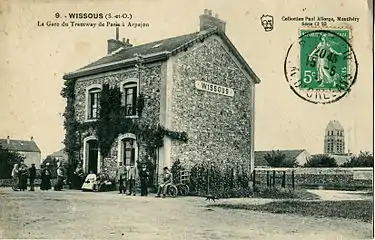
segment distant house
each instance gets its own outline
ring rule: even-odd
[[[49,155],[47,156],[54,158],[58,160],[62,160],[64,162],[68,162],[68,156],[64,148],[62,149],[60,149],[60,150]]]
[[[255,151],[254,163],[255,167],[270,167],[268,163],[265,158],[265,157],[268,153],[270,154],[274,151],[278,151],[282,154],[285,154],[286,158],[286,160],[296,159],[299,166],[303,166],[311,156],[305,149],[296,149],[298,150],[271,150],[259,151]]]
[[[35,142],[32,136],[30,140],[16,140],[12,139],[11,140],[9,136],[5,139],[0,139],[0,144],[3,148],[8,150],[9,151],[16,152],[24,156],[25,158],[24,163],[28,166],[32,166],[30,165],[34,163],[38,168],[41,162],[41,152],[39,148]]]

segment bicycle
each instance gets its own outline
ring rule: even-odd
[[[165,187],[167,187],[167,196],[174,198],[176,197],[178,193],[178,189],[176,185],[172,184],[169,184]]]
[[[161,191],[164,192],[164,189],[167,188],[166,195],[166,196],[174,198],[176,197],[178,193],[178,189],[177,189],[176,185],[173,184],[173,183],[169,183],[165,185]],[[159,193],[158,195],[157,193],[156,197],[160,197]],[[160,188],[158,191],[159,192]]]
[[[184,196],[188,195],[190,191],[189,185],[188,185],[190,181],[190,171],[188,170],[181,170],[180,173],[180,183],[176,184],[176,185],[178,192],[179,195]]]

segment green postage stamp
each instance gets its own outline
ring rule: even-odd
[[[299,39],[289,47],[284,65],[284,70],[286,78],[292,90],[300,97],[308,102],[322,104],[332,103],[337,101],[349,93],[352,86],[355,82],[357,75],[358,66],[357,59],[350,43],[351,37],[350,29],[301,29],[299,32]]]

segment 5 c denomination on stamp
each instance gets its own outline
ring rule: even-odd
[[[358,62],[352,47],[349,42],[351,31],[348,29],[326,29],[322,30],[310,29],[301,29],[300,36],[296,42],[291,44],[288,50],[284,64],[284,73],[292,91],[301,98],[306,101],[317,104],[326,104],[335,102],[348,94],[351,88],[356,81],[358,69]]]

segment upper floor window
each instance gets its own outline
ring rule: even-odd
[[[128,82],[124,84],[123,84],[122,88],[123,94],[123,102],[125,110],[125,115],[128,116],[136,116],[137,112],[137,110],[136,106],[137,106],[138,89],[137,83],[132,81],[133,82]]]
[[[97,86],[95,86],[93,87],[88,89],[87,92],[87,119],[91,120],[92,119],[97,119],[99,116],[100,97],[101,88]]]

